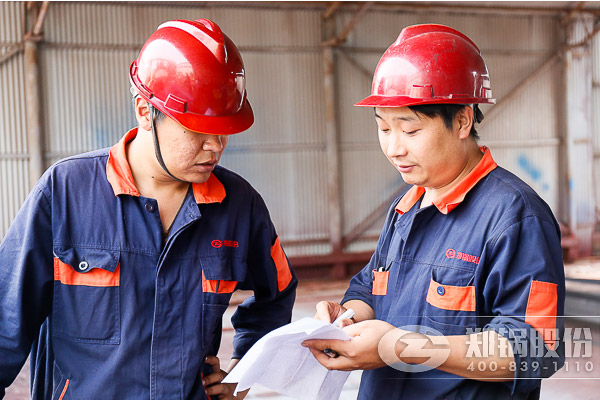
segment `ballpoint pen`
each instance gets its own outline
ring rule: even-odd
[[[333,325],[337,326],[338,323],[346,319],[350,319],[353,318],[354,314],[354,311],[351,309],[347,309],[347,310],[336,318],[332,323]]]
[[[354,311],[351,309],[347,309],[347,310],[336,318],[332,323],[335,326],[337,326],[339,322],[340,322],[346,319],[351,319],[354,315]],[[322,351],[331,358],[335,358],[339,356],[339,354],[333,350],[328,348],[327,348]]]

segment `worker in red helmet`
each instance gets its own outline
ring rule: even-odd
[[[304,342],[320,363],[330,369],[347,370],[363,369],[358,399],[530,399],[539,397],[541,380],[562,367],[564,361],[563,322],[565,287],[559,227],[548,205],[523,181],[497,165],[487,147],[478,144],[478,135],[474,125],[484,119],[478,104],[493,104],[489,73],[478,48],[467,36],[449,27],[438,25],[418,25],[405,28],[381,58],[374,75],[371,95],[356,105],[374,108],[381,150],[411,188],[391,204],[375,253],[366,267],[353,277],[342,302],[318,302],[316,318],[331,322],[350,308],[355,316],[340,323],[352,338],[348,341],[314,340]]]
[[[261,196],[240,176],[218,165],[230,135],[243,132],[253,124],[253,113],[246,93],[244,64],[237,48],[213,21],[202,19],[193,21],[179,20],[164,22],[149,38],[129,70],[137,127],[127,132],[115,146],[62,160],[48,169],[27,198],[0,246],[0,397],[16,377],[31,351],[32,389],[33,399],[208,399],[232,399],[234,386],[220,383],[225,374],[263,334],[290,322],[297,283]],[[221,339],[222,317],[236,289],[251,290],[254,294],[239,305],[231,320],[236,332],[233,342],[233,361],[222,371],[217,356]]]

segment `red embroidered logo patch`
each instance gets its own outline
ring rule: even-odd
[[[227,247],[232,247],[236,248],[240,246],[239,245],[238,241],[226,240],[223,241],[219,240],[213,240],[211,243],[211,245],[215,248],[219,248],[224,246]]]
[[[456,250],[450,248],[446,250],[445,255],[447,258],[452,259],[457,259],[468,262],[476,264],[478,264],[480,260],[480,257],[479,257],[461,252],[457,252]]]

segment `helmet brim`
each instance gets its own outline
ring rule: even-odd
[[[176,115],[168,109],[162,111],[181,125],[188,130],[200,133],[219,135],[228,135],[240,133],[250,128],[254,122],[254,116],[253,111],[247,99],[244,99],[242,106],[238,112],[232,115],[218,116],[212,116],[198,115],[190,113],[184,113]]]
[[[354,104],[356,107],[400,107],[430,104],[496,104],[496,99],[484,99],[477,97],[456,97],[452,98],[448,97],[430,98],[425,99],[419,98],[414,98],[406,96],[394,96],[372,95]]]

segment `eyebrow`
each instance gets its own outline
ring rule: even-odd
[[[408,121],[408,122],[417,120],[412,116],[398,116],[400,117],[396,117],[392,120],[397,120]],[[375,111],[375,117],[383,120],[383,118],[378,114],[376,110]]]

